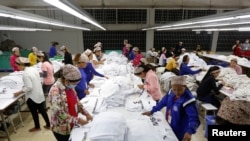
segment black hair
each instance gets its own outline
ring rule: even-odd
[[[213,66],[209,68],[209,69],[203,78],[202,81],[206,80],[211,74],[212,72],[216,70],[220,70],[220,67],[216,66]]]
[[[59,43],[55,41],[53,42],[52,43],[53,46],[58,45],[59,45]]]
[[[24,65],[22,66],[29,67],[30,65],[30,63],[21,63],[15,62],[15,64],[20,65]]]
[[[187,61],[189,57],[188,55],[185,55],[182,60],[182,62],[187,62]]]
[[[143,65],[138,66],[141,67],[145,70],[142,71],[146,73],[150,70],[156,71],[156,68],[150,64],[145,65],[141,64]]]
[[[44,55],[43,62],[47,61],[48,62],[51,64],[52,64],[50,60],[49,59],[49,58],[46,52],[42,52]]]

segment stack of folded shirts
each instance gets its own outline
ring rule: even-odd
[[[125,141],[127,136],[127,130],[128,130],[126,121],[122,114],[121,113],[113,112],[102,112],[94,117],[89,133],[89,139],[92,141]]]
[[[81,99],[80,103],[83,105],[86,110],[90,113],[97,114],[95,113],[103,112],[107,110],[107,105],[104,99],[105,98],[99,97],[86,97],[82,99]]]
[[[128,133],[127,140],[130,141],[163,141],[160,134],[155,129],[148,116],[143,116],[138,119],[132,120],[127,122],[128,128],[129,128]]]
[[[156,103],[152,98],[153,97],[140,97],[134,98],[134,96],[131,96],[127,98],[125,105],[125,109],[129,111],[136,112],[151,111],[153,107],[154,105],[155,107]]]

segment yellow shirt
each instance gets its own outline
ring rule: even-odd
[[[36,64],[37,62],[37,57],[32,51],[28,56],[30,62],[30,66],[32,66]]]
[[[170,71],[173,69],[177,68],[177,64],[176,60],[172,57],[168,60],[166,67],[165,68]]]

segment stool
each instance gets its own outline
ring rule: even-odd
[[[212,111],[214,116],[215,116],[218,109],[218,108],[213,105],[209,103],[205,103],[201,104],[201,106],[204,110],[204,116],[205,122],[204,120],[204,125],[203,130],[205,128],[206,122],[207,113],[208,111]]]

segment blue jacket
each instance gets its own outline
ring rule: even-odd
[[[83,69],[84,68],[79,68],[79,70],[81,74],[81,80],[80,81],[75,88],[75,89],[77,93],[77,97],[78,95],[79,100],[85,97],[84,89],[85,90],[87,90],[87,86],[86,75]]]
[[[182,63],[180,67],[180,75],[191,75],[189,74],[193,75],[198,73],[202,70],[194,70],[196,71],[190,70],[192,69],[188,66],[187,65],[186,63]]]
[[[171,89],[170,90],[161,100],[157,105],[152,108],[151,115],[155,112],[160,111],[163,107],[167,107],[166,111],[166,115],[170,110],[171,120],[170,125],[179,140],[182,140],[186,132],[192,134],[196,133],[196,131],[200,124],[199,116],[198,111],[196,104],[195,99],[191,92],[187,89],[185,90],[184,94],[177,99],[175,101],[175,95]]]
[[[86,75],[86,80],[88,84],[92,79],[94,74],[95,75],[100,76],[100,77],[104,77],[105,76],[99,73],[95,70],[90,62],[88,62],[86,68],[83,69]]]
[[[51,46],[50,49],[49,53],[49,57],[52,58],[57,55],[56,47],[55,46]]]

